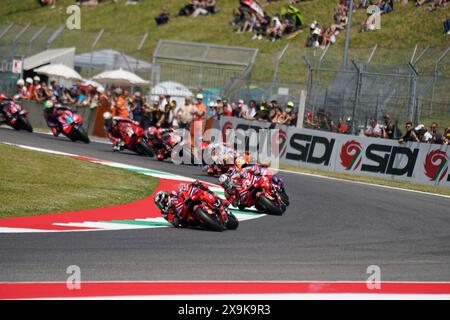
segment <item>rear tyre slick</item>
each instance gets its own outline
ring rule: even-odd
[[[224,230],[225,228],[222,223],[212,216],[208,214],[201,209],[200,208],[196,210],[195,210],[194,214],[199,220],[203,222],[203,225],[206,229],[220,232]]]

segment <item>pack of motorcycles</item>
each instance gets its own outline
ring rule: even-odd
[[[266,214],[282,215],[289,204],[289,199],[282,179],[271,173],[269,168],[262,166],[265,174],[254,174],[250,171],[246,171],[245,180],[238,182],[246,187],[238,207],[240,211],[253,207]],[[137,124],[130,124],[121,131],[122,148],[147,156],[155,157],[160,161],[171,158],[172,150],[181,140],[172,129],[158,129],[154,127],[145,130]],[[207,192],[199,188],[195,188],[190,198],[196,200],[189,202],[187,210],[189,227],[200,228],[218,231],[229,229],[237,229],[238,221],[232,212],[233,210],[222,202],[218,205],[215,197],[211,198],[212,191]],[[88,135],[83,126],[83,118],[72,109],[65,107],[59,111],[58,122],[55,126],[57,131],[73,141],[90,142]],[[25,130],[33,133],[33,129],[28,119],[28,111],[22,108],[19,102],[12,100],[2,101],[2,122],[17,130]],[[205,166],[209,175],[217,176],[228,171],[229,165],[214,165]],[[188,148],[194,153],[194,148]],[[203,144],[202,149],[207,146]],[[54,112],[58,111],[56,107]]]

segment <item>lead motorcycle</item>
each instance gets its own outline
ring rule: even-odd
[[[189,197],[185,203],[186,209],[186,224],[190,227],[197,227],[209,230],[215,231],[234,230],[238,228],[239,222],[235,216],[224,206],[219,197],[197,187],[190,187],[190,190],[185,190]],[[220,206],[216,205],[219,198]]]
[[[10,126],[16,130],[21,130],[21,129],[25,130],[29,132],[33,132],[33,129],[28,119],[28,111],[22,108],[20,104],[13,99],[7,99],[4,95],[0,95],[5,98],[0,99],[0,108],[2,111],[3,118],[4,123]]]

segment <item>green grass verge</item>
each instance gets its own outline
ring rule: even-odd
[[[335,172],[323,170],[306,168],[283,164],[281,164],[280,169],[293,171],[301,173],[313,174],[317,175],[346,180],[360,182],[369,183],[373,184],[406,189],[437,194],[442,195],[446,195],[450,196],[450,188],[445,187],[441,186],[432,186],[419,184],[403,181],[386,179],[382,178],[366,176],[362,176],[344,173]]]
[[[118,205],[141,199],[152,194],[158,183],[158,179],[120,169],[112,168],[62,156],[52,155],[0,144],[0,171],[2,172],[0,180],[0,218],[23,216],[51,213],[63,212],[101,207],[109,205]]]

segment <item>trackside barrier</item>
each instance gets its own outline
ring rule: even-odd
[[[333,133],[316,130],[296,128],[256,121],[249,121],[238,118],[228,117],[223,117],[219,120],[214,120],[213,128],[221,130],[224,135],[227,129],[242,129],[247,131],[272,128],[280,130],[278,142],[279,146],[280,163],[309,168],[371,176],[411,182],[437,186],[450,187],[449,161],[450,155],[450,146],[420,143],[412,143],[400,144],[394,140],[390,140]]]

